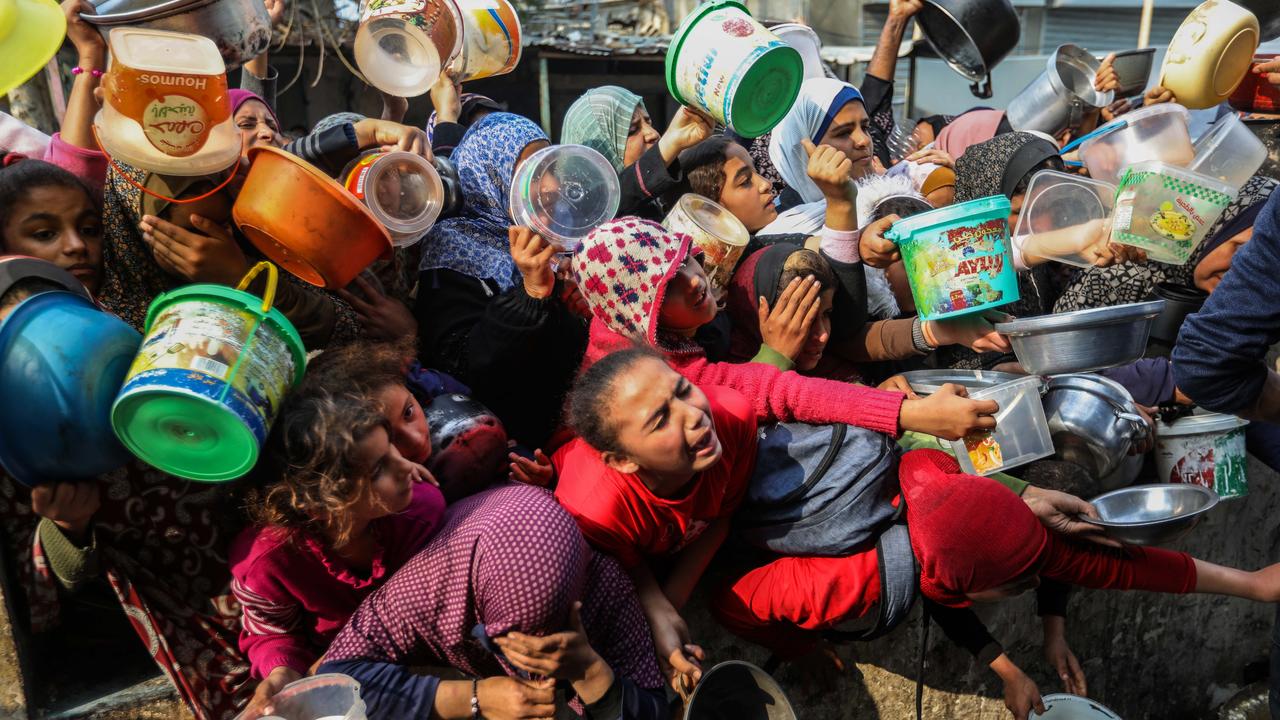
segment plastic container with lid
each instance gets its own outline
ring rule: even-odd
[[[1268,157],[1267,147],[1234,113],[1219,118],[1211,129],[1195,143],[1196,157],[1190,167],[1192,171],[1214,178],[1236,187],[1242,187],[1261,167]]]
[[[416,97],[426,93],[461,50],[463,37],[462,18],[453,0],[367,0],[362,3],[360,21],[354,44],[354,55],[358,66],[371,85],[393,96]]]
[[[241,155],[242,141],[232,119],[223,60],[215,44],[206,37],[182,33],[126,27],[112,29],[109,34],[111,65],[103,80],[104,104],[95,119],[96,134],[107,154],[131,165],[157,173],[181,176],[209,175],[228,169]]]
[[[1206,0],[1188,15],[1170,42],[1161,71],[1160,85],[1171,91],[1181,104],[1192,109],[1210,108],[1226,100],[1247,74],[1260,40],[1260,26],[1257,17],[1248,9],[1228,0]]]
[[[1043,381],[1037,376],[1029,376],[986,389],[971,391],[968,397],[980,400],[993,400],[1000,406],[995,418],[997,424],[995,429],[975,432],[951,444],[962,470],[969,474],[986,476],[1002,470],[1023,465],[1034,460],[1053,455],[1055,451],[1041,399]]]
[[[522,54],[522,31],[519,16],[514,6],[507,0],[456,0],[463,24],[463,41],[460,50],[451,67],[459,82],[463,82],[500,75],[512,72],[518,64]]]
[[[1106,222],[1112,213],[1116,186],[1073,174],[1045,170],[1035,174],[1029,182],[1013,239],[1025,258],[1042,257],[1078,267],[1092,267],[1093,249],[1111,242]]]
[[[576,252],[586,235],[597,226],[614,218],[620,202],[620,187],[617,173],[607,159],[597,151],[581,145],[555,145],[537,151],[520,165],[513,176],[510,197],[510,214],[515,224],[530,227],[545,239],[558,245],[567,253]]]
[[[1196,484],[1212,489],[1222,498],[1240,497],[1247,494],[1247,456],[1245,442],[1246,421],[1231,414],[1198,413],[1169,423],[1160,422],[1157,427],[1157,440],[1155,452],[1159,481],[1166,482]]]
[[[1126,168],[1136,163],[1154,160],[1181,167],[1187,167],[1196,157],[1189,130],[1189,113],[1181,105],[1167,103],[1143,108],[1127,114],[1098,130],[1080,146],[1080,156],[1091,177],[1100,181],[1116,184]]]
[[[723,299],[734,271],[750,239],[750,232],[735,215],[720,205],[697,194],[690,193],[682,196],[662,223],[667,230],[691,235],[694,244],[703,252],[703,262],[713,293],[718,301]]]
[[[395,246],[405,247],[417,243],[439,218],[444,202],[444,189],[439,173],[431,162],[416,154],[400,151],[383,152],[372,151],[361,155],[345,173],[345,188],[364,203],[371,213],[388,231]]]
[[[1151,260],[1177,265],[1185,264],[1212,227],[1236,196],[1239,189],[1213,178],[1159,162],[1138,163],[1130,168],[1120,183],[1112,223],[1112,242],[1142,248]]]

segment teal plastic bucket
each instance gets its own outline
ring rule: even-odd
[[[884,236],[899,246],[914,300],[921,319],[928,320],[966,315],[1009,304],[1019,299],[1017,278],[1010,251],[1008,220],[1011,210],[1010,200],[1002,195],[996,195],[924,213],[896,222]]]

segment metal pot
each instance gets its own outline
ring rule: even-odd
[[[1139,414],[1130,394],[1118,383],[1096,375],[1072,374],[1049,378],[1043,399],[1044,407],[1057,458],[1074,463],[1084,468],[1097,478],[1108,476],[1121,466],[1136,444],[1148,437],[1152,429],[1149,423]]]
[[[1273,0],[1233,0],[1238,4],[1250,10],[1258,19],[1261,31],[1260,40],[1265,43],[1280,38],[1280,4]]]
[[[95,4],[95,14],[81,14],[81,18],[97,27],[105,38],[112,27],[131,26],[208,36],[216,44],[228,70],[232,70],[267,50],[271,39],[271,21],[262,0],[102,0]]]
[[[1181,326],[1187,317],[1199,311],[1208,297],[1208,293],[1193,287],[1189,287],[1174,283],[1158,283],[1148,299],[1160,299],[1165,301],[1164,308],[1155,319],[1150,332],[1150,342],[1172,347],[1175,343]]]
[[[957,72],[972,81],[971,92],[979,98],[990,98],[993,94],[991,76],[993,68],[1016,47],[1020,38],[1020,23],[1017,12],[1009,0],[926,0],[916,20],[923,34],[936,53]]]
[[[1069,312],[996,323],[994,330],[1009,337],[1018,360],[1029,373],[1044,375],[1085,372],[1128,364],[1142,357],[1146,347],[1151,324],[1163,307],[1163,300]]]
[[[1114,100],[1114,92],[1101,92],[1095,89],[1094,82],[1101,63],[1087,51],[1075,45],[1060,45],[1048,59],[1045,71],[1022,90],[1008,105],[1007,116],[1011,126],[1018,131],[1039,131],[1055,137],[1065,130],[1078,128],[1087,111],[1105,107]]]
[[[727,661],[716,665],[700,680],[686,704],[683,720],[715,720],[732,717],[738,720],[796,720],[797,716],[781,687],[768,673],[752,664],[740,661]]]

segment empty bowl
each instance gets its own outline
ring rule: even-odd
[[[1122,542],[1137,545],[1160,545],[1172,543],[1184,537],[1198,524],[1205,513],[1219,503],[1219,496],[1211,489],[1197,485],[1174,483],[1162,483],[1136,486],[1110,491],[1091,500],[1100,518],[1081,517],[1085,521],[1100,526],[1106,535]]]
[[[1122,720],[1115,712],[1093,700],[1070,694],[1061,693],[1042,696],[1047,711],[1043,714],[1038,714],[1033,710],[1030,715],[1031,720]]]

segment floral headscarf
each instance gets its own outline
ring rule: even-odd
[[[561,139],[561,143],[584,145],[601,153],[613,166],[616,172],[624,169],[624,154],[632,119],[636,109],[645,107],[640,96],[622,87],[609,85],[587,91],[570,106],[564,117]]]
[[[524,149],[534,142],[548,140],[544,132],[529,119],[509,113],[492,113],[471,127],[450,157],[458,170],[464,205],[459,214],[436,224],[423,241],[419,270],[448,269],[481,280],[492,280],[504,291],[514,286],[519,274],[509,250],[508,229],[512,222],[509,213],[509,199],[516,163]]]

